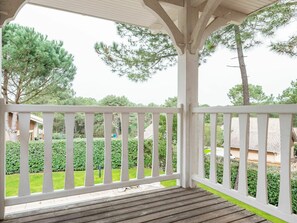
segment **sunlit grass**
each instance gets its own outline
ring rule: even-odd
[[[255,214],[272,222],[277,223],[286,223],[286,221],[284,221],[278,218],[260,210],[256,208],[242,202],[234,198],[222,193],[207,186],[202,184],[198,184],[198,188],[199,187],[212,193],[230,202],[251,212]]]
[[[13,196],[17,196],[18,192],[19,182],[19,174],[12,175],[6,175],[6,196],[8,197]],[[30,174],[30,187],[31,193],[41,192],[43,183],[43,173],[37,173],[35,174]],[[55,190],[63,189],[64,185],[65,173],[63,172],[53,172],[53,182]],[[85,171],[75,171],[74,174],[74,182],[76,187],[84,186],[85,176]],[[103,182],[104,176],[104,171],[102,171],[101,179],[99,176],[99,171],[95,169],[94,174],[94,180],[95,184],[99,184]],[[113,169],[112,172],[112,176],[113,182],[120,181],[120,176],[121,172],[120,169]],[[171,180],[169,181],[165,181],[161,183],[164,187],[176,186],[175,180]],[[129,179],[135,179],[137,170],[138,169],[134,168],[129,170]],[[145,176],[151,176],[151,169],[145,168]],[[164,174],[161,171],[160,174]]]
[[[212,193],[251,212],[256,214],[270,221],[278,223],[284,223],[286,222],[269,214],[244,203],[213,189],[201,184],[198,184],[199,187]],[[18,192],[19,178],[19,174],[10,175],[6,176],[6,196],[8,197],[13,196],[17,196]],[[35,174],[30,174],[30,185],[31,193],[42,192],[43,177],[43,173],[37,173]],[[65,172],[54,172],[53,177],[54,189],[56,190],[64,188],[64,184]],[[85,175],[85,171],[76,171],[74,173],[75,187],[84,186]],[[94,178],[95,184],[99,184],[103,182],[104,176],[103,170],[101,178],[99,175],[99,171],[95,169],[94,174]],[[113,169],[112,174],[113,182],[120,181],[120,175],[121,171],[118,169]],[[169,187],[176,186],[176,180],[161,181],[161,185],[165,187]],[[129,179],[135,179],[137,170],[134,168],[129,170]],[[151,176],[151,169],[145,168],[145,176]],[[162,170],[159,174],[163,174]]]

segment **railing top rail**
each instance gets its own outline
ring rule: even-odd
[[[181,108],[173,108],[151,107],[132,107],[108,106],[104,107],[98,106],[79,106],[57,105],[21,105],[9,104],[4,106],[4,111],[7,112],[35,112],[52,113],[56,112],[63,113],[77,113],[81,112],[86,113],[181,113]]]
[[[238,114],[252,113],[265,114],[269,113],[290,114],[297,114],[297,104],[285,104],[280,105],[260,105],[240,106],[226,106],[206,107],[195,107],[192,109],[193,113],[203,114],[204,113],[240,113]]]

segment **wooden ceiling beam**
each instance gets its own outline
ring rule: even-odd
[[[234,10],[221,6],[219,6],[213,13],[214,16],[216,17],[220,17],[224,18],[228,20],[230,20],[231,23],[240,24],[244,21],[243,20],[249,15],[239,12],[238,12]]]
[[[208,25],[204,31],[203,35],[201,39],[200,44],[198,48],[199,50],[203,47],[205,42],[210,35],[214,32],[222,27],[227,26],[230,21],[230,20],[223,18],[220,17],[216,18]]]
[[[185,6],[184,0],[160,0],[158,1],[163,2],[178,6],[183,7],[184,7],[184,4]]]
[[[159,1],[157,0],[143,0],[144,5],[149,9],[151,10],[153,14],[157,17],[164,27],[171,38],[174,42],[176,46],[180,49],[182,53],[184,52],[185,44],[184,34],[183,34],[175,24],[174,22],[167,13],[162,6],[161,6]]]
[[[191,44],[191,53],[196,53],[199,46],[200,46],[204,31],[206,28],[208,24],[210,19],[212,16],[214,12],[223,0],[208,0],[201,15],[196,24],[192,33],[190,42]]]
[[[19,11],[21,7],[26,1],[24,0],[0,0],[0,27],[4,27],[2,26],[9,20],[13,19],[16,15],[18,11]]]
[[[207,1],[205,0],[192,0],[191,2],[191,6],[194,7],[198,7]]]

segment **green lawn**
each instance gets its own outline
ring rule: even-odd
[[[199,187],[204,189],[228,201],[237,205],[270,221],[277,223],[285,223],[285,222],[271,215],[266,213],[246,204],[235,199],[222,193],[217,191],[202,184],[198,184]],[[6,176],[6,196],[8,197],[13,196],[17,196],[18,192],[19,178],[19,174],[11,175]],[[37,173],[35,174],[30,174],[30,183],[31,193],[40,192],[42,191],[43,173]],[[64,188],[64,172],[54,172],[53,175],[54,188],[55,190]],[[75,186],[83,186],[84,182],[85,172],[83,171],[77,171],[74,173],[75,179]],[[102,183],[103,179],[103,171],[100,179],[98,170],[94,170],[94,176],[95,184]],[[120,180],[120,169],[114,169],[112,173],[114,182]],[[161,182],[162,185],[166,187],[176,186],[176,180],[165,181]],[[136,168],[134,168],[129,170],[130,179],[136,178]],[[151,176],[151,169],[145,169],[145,176]],[[161,175],[164,172],[160,172]]]
[[[13,196],[17,196],[18,192],[19,178],[19,174],[12,175],[6,175],[6,196],[8,197]],[[42,192],[43,177],[43,173],[37,173],[35,174],[30,174],[30,185],[31,193]],[[64,182],[65,172],[53,172],[53,182],[55,190],[62,189],[64,188]],[[85,171],[77,171],[74,173],[75,181],[75,185],[76,187],[84,185]],[[94,180],[96,185],[102,183],[104,175],[102,170],[102,176],[100,179],[98,170],[94,170]],[[112,171],[113,181],[120,181],[120,169],[115,169]],[[174,179],[169,181],[162,181],[162,185],[166,187],[175,186],[176,184]],[[134,168],[129,170],[129,175],[130,179],[136,178],[136,168]],[[151,176],[151,169],[145,169],[145,176]]]
[[[286,221],[284,221],[267,213],[260,210],[244,203],[234,198],[222,193],[207,186],[202,184],[198,184],[198,188],[199,187],[212,193],[230,202],[235,204],[240,207],[241,207],[249,211],[272,222],[279,223],[286,223]]]

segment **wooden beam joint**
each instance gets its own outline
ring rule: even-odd
[[[175,44],[180,50],[183,54],[186,43],[185,45],[185,40],[184,35],[178,28],[168,14],[161,5],[159,1],[159,0],[143,0],[144,5],[150,9],[160,21],[172,39]],[[160,0],[161,1],[174,4],[178,4],[179,1],[171,0]],[[184,6],[184,1],[179,2],[179,7],[180,5]]]
[[[191,35],[191,37],[190,44],[191,42],[190,49],[191,53],[195,54],[197,52],[198,48],[201,44],[204,32],[214,12],[220,4],[223,1],[221,0],[209,0],[207,1],[202,13],[197,22]]]
[[[158,1],[163,2],[178,6],[183,7],[184,7],[185,3],[184,0],[160,0]]]
[[[0,27],[4,27],[3,26],[8,20],[12,20],[17,14],[17,13],[21,7],[26,1],[27,0],[0,0],[0,10],[1,8],[0,15]]]

